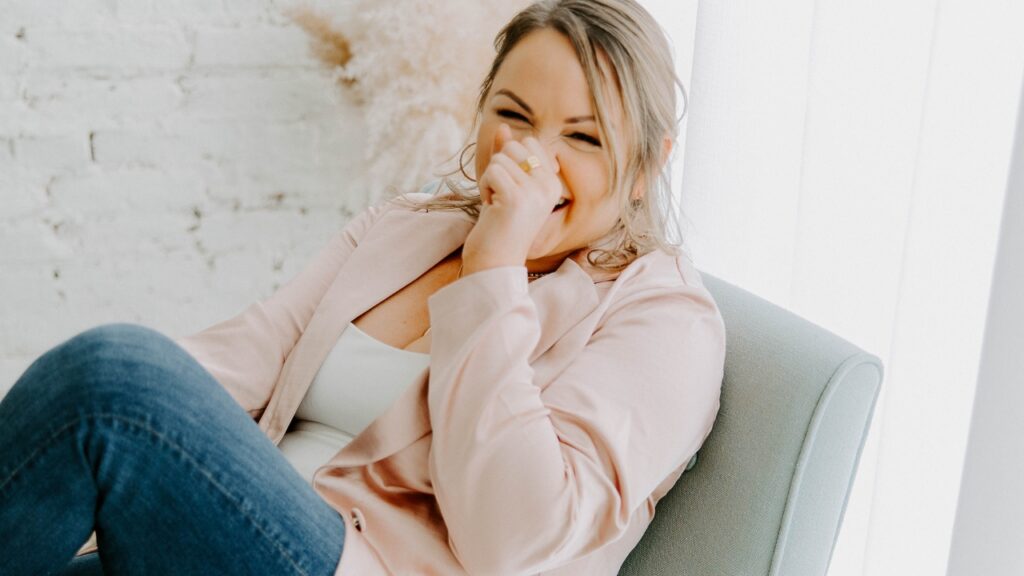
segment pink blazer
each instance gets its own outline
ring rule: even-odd
[[[335,575],[434,574],[615,574],[652,519],[657,501],[670,489],[707,436],[718,410],[725,349],[725,330],[718,308],[688,259],[658,252],[642,256],[618,275],[590,267],[582,254],[566,260],[555,272],[528,284],[524,265],[494,268],[466,276],[434,293],[428,301],[432,335],[430,366],[364,431],[315,472],[314,489],[345,518],[347,534]],[[463,243],[475,221],[462,211],[416,212],[387,200],[357,215],[298,275],[269,298],[253,303],[237,316],[175,341],[192,354],[232,395],[276,445],[280,442],[317,371],[347,324],[421,275]]]

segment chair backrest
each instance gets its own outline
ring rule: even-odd
[[[705,284],[717,301],[726,326],[727,347],[720,413],[708,438],[698,454],[697,463],[658,504],[652,524],[620,569],[619,575],[668,576],[823,576],[827,570],[882,380],[881,360],[805,319],[704,272]]]

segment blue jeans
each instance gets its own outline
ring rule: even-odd
[[[173,575],[290,574],[330,576],[340,559],[346,531],[342,518],[290,464],[249,415],[197,361],[165,335],[144,327],[128,324],[106,324],[81,333],[51,349],[31,364],[0,403],[0,575],[86,574]],[[95,529],[99,553],[71,559]]]

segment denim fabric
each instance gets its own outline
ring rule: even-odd
[[[133,324],[108,324],[87,330],[51,349],[29,366],[0,404],[0,575],[72,574],[185,575],[275,574],[332,575],[342,552],[346,528],[340,515],[305,481],[245,411],[196,360],[164,334]],[[100,553],[70,561],[95,528]]]
[[[94,551],[74,558],[65,568],[55,573],[58,576],[105,576],[100,558],[98,552]]]

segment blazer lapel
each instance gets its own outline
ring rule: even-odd
[[[348,323],[417,278],[461,245],[474,224],[466,213],[446,211],[417,212],[396,208],[384,213],[353,251],[318,305],[308,325],[287,358],[259,425],[276,445],[283,436],[305,393],[329,352]]]
[[[403,209],[393,209],[383,215],[354,250],[317,307],[308,326],[289,355],[259,425],[275,444],[279,443],[322,363],[349,322],[410,283],[464,243],[475,222],[466,213],[447,211],[415,212]],[[541,324],[541,336],[530,358],[531,363],[557,343],[562,336],[596,308],[599,300],[593,282],[616,276],[593,268],[578,258],[567,258],[555,272],[528,284]],[[429,370],[425,371],[375,420],[331,459],[330,466],[354,467],[379,460],[411,444],[431,430],[426,399]]]
[[[549,349],[573,326],[598,306],[598,298],[594,286],[594,279],[571,258],[566,258],[556,271],[530,283],[529,288],[541,325],[541,335],[529,359],[531,364]]]

